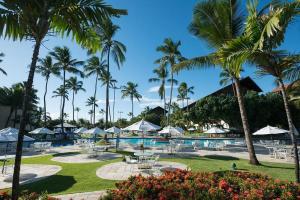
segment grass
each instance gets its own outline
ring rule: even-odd
[[[38,157],[24,158],[22,162],[24,164],[47,164],[58,165],[62,167],[62,170],[51,177],[32,183],[21,186],[23,190],[35,191],[40,193],[46,190],[50,194],[62,194],[93,191],[114,188],[116,181],[104,180],[96,176],[96,170],[100,167],[109,163],[121,161],[121,158],[108,161],[94,163],[74,164],[56,162],[51,160],[54,156],[58,156],[62,154],[58,154],[54,155],[50,155]],[[196,156],[187,158],[182,155],[181,157],[161,159],[167,161],[171,161],[183,163],[189,166],[194,171],[211,171],[209,172],[230,170],[232,163],[236,163],[238,169],[245,171],[262,173],[277,179],[294,181],[294,173],[293,164],[267,163],[266,161],[259,166],[250,165],[247,160],[239,159],[233,157],[217,156],[203,156],[205,157]],[[117,152],[123,155],[131,155],[132,153],[124,151],[120,152]]]

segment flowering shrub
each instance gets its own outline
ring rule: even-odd
[[[32,193],[25,192],[20,195],[19,200],[59,200],[56,198],[50,197],[46,194],[48,193],[39,194],[34,192]],[[11,198],[11,197],[8,193],[4,191],[5,192],[0,192],[0,200],[10,200]]]
[[[169,199],[190,200],[198,199],[205,200],[218,200],[222,199],[239,200],[257,200],[261,199],[266,200],[300,200],[300,185],[295,183],[284,181],[275,180],[263,175],[250,173],[233,171],[213,173],[202,172],[196,173],[188,171],[178,170],[174,172],[166,172],[162,175],[158,177],[151,176],[151,177],[134,176],[125,181],[116,184],[117,189],[109,191],[107,195],[101,199],[106,200],[127,200],[131,199],[142,200],[150,200],[154,199],[165,200]]]

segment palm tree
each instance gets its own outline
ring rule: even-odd
[[[70,51],[67,47],[63,46],[65,47],[56,47],[55,46],[54,51],[50,52],[50,55],[54,57],[57,62],[54,65],[54,66],[59,67],[63,74],[63,88],[66,89],[66,73],[68,72],[74,74],[79,74],[82,78],[84,75],[81,71],[77,69],[77,67],[82,65],[85,63],[82,61],[77,61],[77,60],[72,58]],[[62,115],[61,121],[61,125],[62,133],[64,133],[63,122],[64,124],[64,116]],[[65,103],[65,98],[63,98],[62,105],[61,109],[62,109],[61,113],[64,113]]]
[[[86,91],[83,87],[83,83],[82,81],[78,81],[77,78],[78,77],[72,77],[66,81],[66,85],[67,89],[73,90],[72,91],[72,118],[74,122],[75,120],[74,116],[75,108],[74,103],[75,95],[76,95],[78,91]]]
[[[109,75],[110,73],[110,56],[112,55],[114,61],[119,69],[125,60],[126,46],[120,42],[116,40],[114,40],[114,38],[117,32],[120,28],[119,26],[115,25],[110,21],[112,20],[103,20],[103,21],[100,27],[97,27],[97,30],[96,30],[99,35],[101,39],[102,55],[102,57],[107,56],[107,71]],[[108,122],[109,102],[109,83],[107,83],[106,88],[106,117],[105,128],[108,128]]]
[[[46,0],[29,0],[25,1],[21,0],[12,1],[8,0],[4,0],[0,2],[1,9],[0,18],[1,23],[0,26],[0,36],[4,36],[16,40],[20,40],[25,39],[34,41],[34,48],[27,81],[23,106],[19,132],[17,147],[16,152],[14,172],[12,188],[12,200],[17,200],[19,193],[19,185],[20,165],[21,161],[23,140],[25,131],[28,104],[30,100],[29,97],[30,91],[32,87],[36,65],[38,58],[41,44],[50,31],[62,36],[71,35],[75,38],[77,43],[87,47],[92,48],[95,41],[99,38],[93,37],[88,37],[92,32],[88,30],[88,24],[92,27],[98,25],[103,18],[109,18],[112,16],[117,16],[127,14],[127,10],[117,10],[106,4],[101,0],[71,0],[63,3],[59,0],[54,0],[50,1]]]
[[[101,75],[107,66],[106,63],[106,61],[100,61],[100,59],[98,57],[94,56],[87,60],[87,64],[84,66],[84,70],[87,77],[91,76],[92,75],[96,75],[95,84],[94,94],[94,98],[96,99],[96,95],[97,89],[98,80]],[[93,124],[95,124],[95,106],[96,108],[95,104],[93,107],[94,119]]]
[[[227,62],[227,56],[223,56],[218,53],[219,49],[228,42],[240,36],[244,25],[244,20],[243,11],[241,8],[240,1],[234,1],[230,0],[222,1],[210,1],[206,0],[198,3],[194,9],[193,20],[189,28],[191,33],[207,42],[210,47],[216,49],[216,51],[206,56],[202,56],[184,61],[174,67],[177,71],[183,69],[191,69],[196,66],[202,68],[216,65],[220,66],[223,70],[227,70],[233,79],[235,84],[236,93],[238,101],[247,147],[249,154],[250,163],[255,165],[259,164],[255,153],[247,115],[244,103],[243,93],[241,93],[240,78],[240,74],[242,70],[242,64],[235,62]]]
[[[91,109],[93,112],[94,108],[94,107],[98,107],[97,100],[92,96],[88,98],[86,102],[86,106],[91,106]],[[93,115],[94,116],[90,118],[94,120],[91,121],[91,124],[94,123],[92,122],[96,120],[92,118],[95,117],[94,112],[92,113]]]
[[[182,108],[184,108],[184,102],[186,98],[185,92],[181,89],[179,89],[180,87],[178,89],[177,101],[181,101],[182,103]]]
[[[116,86],[117,80],[113,80],[112,83],[112,88],[114,92],[113,95],[113,120],[111,121],[115,122],[115,119],[114,121],[115,118],[114,119],[115,116],[115,100],[116,90],[120,89],[121,88]]]
[[[180,41],[174,42],[172,39],[168,38],[166,39],[165,39],[163,44],[164,45],[158,46],[156,50],[163,53],[163,57],[157,60],[157,63],[160,63],[164,65],[167,64],[170,66],[171,76],[170,83],[171,81],[170,96],[169,102],[170,106],[172,104],[173,88],[174,82],[175,84],[177,83],[174,78],[173,66],[178,62],[183,60],[184,59],[181,54],[179,50],[179,45],[180,47],[181,43]],[[169,126],[170,107],[169,106],[168,113],[167,122]]]
[[[90,116],[90,122],[92,125],[93,121],[93,118],[94,112],[92,108],[91,111],[90,109],[88,113]],[[94,106],[94,105],[93,104],[93,106]]]
[[[47,115],[46,102],[46,98],[48,87],[48,82],[51,74],[55,75],[56,76],[60,76],[60,74],[59,67],[53,65],[52,59],[51,56],[47,56],[43,59],[39,59],[39,64],[37,67],[37,68],[36,72],[41,74],[45,79],[46,83],[45,84],[44,101],[44,112],[43,110],[44,116],[44,126],[46,126]]]
[[[132,119],[134,115],[133,108],[133,102],[134,98],[138,100],[139,102],[141,97],[142,99],[142,97],[137,90],[138,84],[131,82],[127,82],[127,85],[121,87],[122,98],[124,98],[129,97],[131,101],[132,107],[131,111],[132,115],[131,117]]]
[[[60,121],[63,117],[62,107],[63,99],[67,99],[68,101],[68,94],[69,94],[67,90],[61,85],[61,86],[54,91],[53,92],[53,96],[51,97],[60,97]]]
[[[0,72],[1,72],[5,75],[7,75],[6,71],[0,67]],[[4,54],[2,53],[0,53],[0,63],[4,60],[1,59],[1,57],[4,57]]]
[[[102,119],[104,114],[105,114],[105,110],[104,109],[100,109],[99,114],[103,115],[102,116]]]
[[[178,93],[181,101],[182,99],[182,101],[186,100],[187,106],[187,113],[188,111],[188,100],[191,98],[187,95],[191,94],[194,94],[193,89],[194,91],[194,87],[192,86],[193,87],[188,87],[187,83],[183,82],[179,85],[178,89]]]
[[[168,70],[166,68],[166,63],[164,63],[157,68],[153,70],[153,73],[157,76],[149,79],[149,82],[160,82],[160,84],[159,88],[158,93],[161,99],[163,100],[164,104],[164,116],[166,116],[166,91],[165,84],[166,86],[166,81],[171,81],[171,79],[167,80],[166,80],[168,76]]]
[[[234,96],[236,96],[235,86],[234,85],[234,81],[231,75],[230,74],[229,70],[225,69],[223,70],[222,70],[219,76],[220,80],[220,82],[219,80],[220,85],[224,86],[229,84],[230,83],[231,83]]]
[[[116,83],[116,80],[112,78],[111,74],[106,70],[103,70],[103,71],[100,77],[99,76],[99,80],[102,82],[102,86],[106,85],[106,87],[108,83],[109,87],[109,88],[113,88],[113,84]],[[110,102],[109,104],[108,109],[110,121],[111,123],[111,117],[110,106]]]
[[[80,109],[81,108],[77,107],[75,108],[75,112],[77,112],[77,118],[76,116],[78,122],[78,116]]]

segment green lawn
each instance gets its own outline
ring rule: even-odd
[[[42,192],[47,190],[49,194],[60,194],[93,191],[106,189],[114,187],[115,181],[104,180],[97,177],[96,174],[96,170],[100,167],[108,163],[120,161],[121,158],[110,161],[81,164],[68,164],[51,161],[52,157],[58,155],[49,155],[47,156],[28,158],[23,159],[23,164],[50,164],[59,165],[63,168],[59,173],[46,179],[22,186],[22,189],[38,192]],[[186,157],[163,159],[165,160],[178,162],[186,164],[194,171],[217,171],[230,170],[233,162],[237,164],[238,169],[246,171],[263,173],[271,176],[274,178],[278,178],[284,180],[293,180],[293,173],[294,175],[293,165],[289,164],[264,163],[260,166],[255,166],[249,165],[247,160],[236,159],[232,157],[210,156],[203,157],[197,156],[190,158],[184,158]],[[126,152],[122,152],[122,154],[129,154]]]

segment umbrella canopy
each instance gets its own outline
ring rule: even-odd
[[[75,130],[74,133],[79,134],[81,134],[88,130],[87,128],[82,127],[80,128]]]
[[[101,134],[105,134],[107,133],[103,130],[97,127],[90,129],[83,132],[85,134],[91,134],[96,135]]]
[[[33,134],[56,134],[54,132],[48,129],[43,127],[44,128],[38,128],[28,133]]]
[[[179,135],[180,135],[183,133],[181,132],[177,129],[176,128],[171,126],[166,126],[168,127],[165,127],[160,131],[157,133],[164,134]]]
[[[67,123],[63,123],[64,128],[77,128],[75,127],[77,126],[73,125]],[[59,125],[53,126],[57,128],[61,128],[61,124],[57,124]]]
[[[142,120],[140,121],[135,123],[123,129],[123,130],[132,131],[155,131],[160,129],[161,127],[157,125],[156,125],[144,120]]]
[[[195,131],[197,129],[193,128],[190,128],[186,130],[190,131]]]
[[[10,128],[7,128],[0,130],[0,142],[16,142],[18,139],[19,130],[14,128],[8,127]],[[23,141],[34,141],[34,139],[30,137],[26,136],[25,135]]]
[[[252,134],[255,135],[267,135],[280,134],[287,133],[290,131],[282,129],[275,127],[269,126],[267,126],[259,130]]]
[[[227,133],[230,131],[222,129],[221,128],[213,127],[211,128],[205,132],[203,133],[216,134],[222,134]]]
[[[175,127],[175,129],[177,129],[181,134],[185,132],[184,131],[181,127]]]
[[[112,127],[108,129],[104,130],[108,133],[117,133],[117,134],[121,132],[121,129],[118,128],[114,126],[115,127]]]

